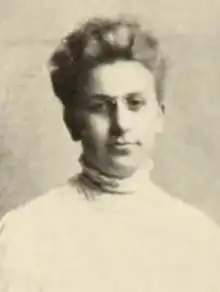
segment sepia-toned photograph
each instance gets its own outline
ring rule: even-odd
[[[218,126],[220,122],[220,4],[215,0],[165,0],[108,0],[104,2],[96,0],[34,1],[20,0],[10,0],[0,4],[0,241],[0,292],[220,292],[220,179],[220,136]]]

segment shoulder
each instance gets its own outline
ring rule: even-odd
[[[66,184],[57,187],[21,206],[5,214],[0,222],[0,285],[5,279],[4,274],[10,277],[9,281],[13,283],[12,274],[16,276],[22,273],[21,277],[30,278],[35,277],[37,280],[45,271],[46,267],[44,259],[48,258],[52,260],[49,256],[51,254],[54,256],[58,254],[63,245],[63,240],[66,241],[70,233],[67,231],[69,222],[71,222],[71,228],[77,230],[77,226],[79,219],[80,211],[87,202],[80,192],[74,179],[70,179]]]
[[[161,216],[164,216],[164,220],[167,220],[169,227],[178,230],[184,236],[185,234],[185,239],[190,241],[191,240],[195,243],[197,242],[199,246],[202,246],[202,243],[208,247],[212,246],[217,248],[214,250],[218,250],[220,256],[220,227],[206,214],[202,211],[186,202],[185,202],[178,198],[170,195],[159,187],[153,184],[154,191],[157,195],[157,203],[159,207]]]
[[[160,222],[159,224],[160,232],[164,234],[166,239],[162,244],[167,244],[172,251],[172,253],[177,262],[184,262],[189,270],[193,269],[197,271],[199,275],[204,275],[209,282],[213,279],[213,285],[216,284],[219,288],[219,275],[218,275],[220,268],[220,229],[218,225],[202,211],[177,198],[173,197],[162,190],[158,187],[154,185],[155,191],[158,195],[157,204],[159,211],[156,219]]]
[[[5,214],[0,222],[0,282],[2,277],[1,267],[4,267],[4,270],[13,269],[16,274],[21,270],[20,267],[22,266],[22,272],[29,273],[39,276],[43,271],[44,260],[46,254],[58,254],[59,249],[63,244],[62,240],[67,240],[69,232],[67,230],[71,221],[71,228],[77,230],[77,226],[79,221],[80,210],[85,204],[85,199],[80,193],[74,180],[72,180],[55,188],[27,203]],[[42,266],[40,270],[36,267]]]
[[[15,237],[17,242],[21,235],[24,239],[26,236],[33,237],[38,233],[42,233],[40,232],[47,229],[52,229],[56,226],[59,225],[62,220],[62,218],[66,216],[70,209],[72,214],[81,206],[82,206],[85,200],[77,187],[77,184],[74,179],[69,180],[64,184],[58,186],[39,196],[31,201],[20,206],[6,213],[0,221],[0,241],[10,239]]]

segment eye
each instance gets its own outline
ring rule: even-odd
[[[132,97],[128,99],[127,102],[129,109],[133,111],[138,111],[146,105],[146,101],[143,98],[139,97]]]
[[[102,112],[102,113],[107,111],[107,106],[106,102],[102,101],[95,101],[91,102],[88,106],[88,109],[92,112],[98,113]]]

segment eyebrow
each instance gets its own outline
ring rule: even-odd
[[[100,93],[100,95],[98,92],[97,94],[93,94],[91,95],[92,99],[110,99],[111,100],[116,98],[113,96],[108,95]]]
[[[114,96],[113,96],[105,94],[99,93],[95,93],[97,94],[93,94],[92,97],[91,95],[92,99],[97,99],[101,100],[102,99],[106,99],[111,101],[116,99],[118,97]],[[132,92],[128,93],[123,97],[127,99],[128,98],[130,98],[140,96],[141,93],[139,92]]]

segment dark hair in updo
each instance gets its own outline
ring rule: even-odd
[[[140,24],[133,19],[129,19],[119,18],[115,19],[99,18],[95,18],[90,20],[61,40],[60,44],[53,53],[50,59],[50,73],[53,89],[56,95],[64,106],[64,119],[69,129],[71,128],[71,133],[74,140],[79,140],[79,130],[75,128],[80,126],[74,121],[70,123],[68,116],[68,107],[74,108],[78,104],[85,85],[89,70],[103,63],[111,63],[118,60],[133,60],[141,62],[154,76],[157,100],[162,110],[164,109],[164,82],[166,70],[166,63],[160,49],[159,43],[156,37],[149,31],[142,29]],[[73,127],[74,122],[76,125],[74,130]]]

